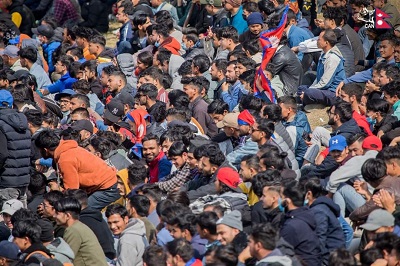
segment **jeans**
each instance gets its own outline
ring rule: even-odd
[[[336,99],[336,95],[335,92],[329,90],[325,90],[309,88],[305,85],[302,85],[298,87],[298,95],[301,95],[303,91],[304,92],[303,101],[303,105],[305,106],[311,104],[321,104],[327,106],[331,106],[335,103]]]
[[[359,194],[357,193],[353,187],[347,184],[343,183],[338,187],[338,188],[336,192],[333,197],[333,201],[340,206],[341,216],[345,217],[345,213],[346,209],[350,212],[351,212],[365,204],[366,200]]]
[[[109,188],[104,190],[99,190],[95,192],[88,197],[88,206],[89,206],[95,209],[101,210],[105,207],[117,200],[121,197],[117,188],[117,183],[115,184]]]
[[[344,234],[345,236],[345,244],[347,250],[349,248],[351,243],[353,239],[354,232],[352,228],[343,217],[344,216],[339,216],[338,220],[339,220],[341,226]]]
[[[312,163],[314,163],[317,156],[318,156],[321,146],[329,147],[329,140],[331,137],[330,133],[326,128],[322,127],[316,127],[313,131],[311,141],[312,145],[308,148],[303,158],[308,161]]]

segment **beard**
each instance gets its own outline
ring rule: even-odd
[[[238,78],[230,78],[226,77],[226,82],[232,85],[236,83],[237,79]]]
[[[330,126],[335,125],[335,122],[333,118],[330,118],[328,121],[328,125],[332,125]]]

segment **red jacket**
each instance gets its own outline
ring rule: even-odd
[[[172,54],[179,55],[179,50],[180,52],[181,47],[180,43],[174,38],[170,36],[171,37],[167,37],[160,45],[160,47],[162,47],[170,51]]]
[[[367,134],[369,136],[373,135],[373,134],[371,130],[370,126],[366,119],[366,117],[362,115],[355,111],[353,111],[353,115],[352,116],[354,120],[355,120],[359,127],[361,127]]]

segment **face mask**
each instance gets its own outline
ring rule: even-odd
[[[155,42],[154,46],[157,47],[161,46],[159,45],[161,44],[157,41],[158,42]]]
[[[373,129],[373,128],[376,123],[376,119],[370,118],[372,117],[367,117],[366,119],[369,124],[371,129]]]
[[[303,204],[304,206],[308,206],[309,200],[307,199],[305,199]]]
[[[181,46],[183,50],[187,51],[189,49],[187,48],[185,43],[181,43]]]
[[[285,212],[286,202],[287,201],[285,201],[280,198],[278,200],[278,207],[281,212]]]

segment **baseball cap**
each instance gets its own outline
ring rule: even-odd
[[[47,25],[41,25],[36,28],[32,28],[32,32],[37,35],[42,35],[48,38],[50,38],[54,36],[54,30],[51,26]]]
[[[15,243],[7,241],[8,240],[4,240],[0,242],[0,257],[1,257],[12,260],[18,260],[19,258],[19,249],[17,245]]]
[[[395,222],[395,219],[393,215],[387,211],[383,209],[379,209],[372,211],[368,216],[367,220],[364,224],[360,225],[360,227],[368,231],[374,231],[381,227],[390,226],[394,226]]]
[[[135,101],[133,96],[132,95],[132,94],[125,92],[121,92],[114,98],[116,99],[123,103],[124,105],[127,104],[128,104],[130,108],[133,108],[135,104]]]
[[[238,192],[242,192],[241,190],[238,186],[241,182],[241,180],[238,172],[233,169],[229,167],[221,167],[217,172],[216,177],[218,180],[232,189]]]
[[[237,129],[239,127],[238,123],[238,119],[239,113],[229,113],[225,115],[222,121],[220,121],[216,124],[218,128],[222,128],[225,126],[235,128]]]
[[[220,0],[200,0],[200,4],[205,5],[212,5],[216,7],[222,7],[222,1]]]
[[[71,124],[71,128],[78,131],[85,130],[93,134],[93,130],[94,128],[92,123],[88,120],[82,119],[83,120],[78,120],[74,122]]]
[[[124,106],[122,102],[118,100],[114,99],[112,99],[106,106],[104,113],[104,118],[113,123],[115,123],[122,119],[122,118],[124,115]]]
[[[8,90],[2,89],[0,91],[0,107],[6,107],[11,108],[13,104],[13,98],[11,94]],[[5,106],[6,103],[9,106]]]
[[[63,91],[55,95],[54,98],[57,101],[59,101],[62,97],[69,96],[76,94],[76,92],[74,90],[70,89],[64,89]]]
[[[374,135],[372,135],[365,138],[362,144],[362,148],[364,149],[380,151],[382,150],[382,143],[380,139],[376,136]]]
[[[329,141],[329,150],[332,151],[342,151],[348,146],[346,140],[346,138],[340,135],[339,135],[332,137]]]
[[[5,202],[4,203],[2,207],[2,211],[0,212],[1,214],[5,213],[11,215],[12,215],[18,210],[22,208],[23,208],[23,203],[20,201],[16,199],[12,199]]]
[[[10,58],[14,58],[18,57],[18,54],[19,48],[14,45],[8,45],[8,47],[7,45],[3,51],[2,51],[1,55],[6,55],[10,57]]]

